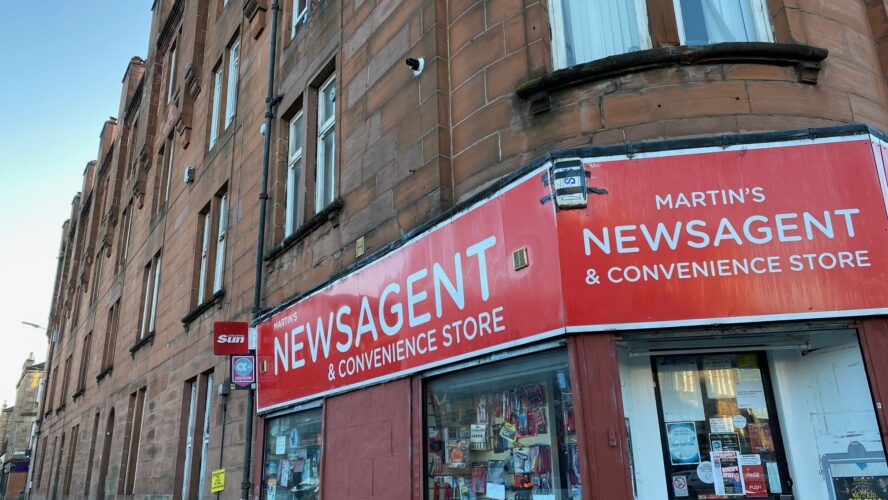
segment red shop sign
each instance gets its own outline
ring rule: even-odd
[[[539,200],[549,191],[537,174],[414,239],[392,253],[279,312],[258,325],[259,388],[258,397],[260,411],[306,398],[389,378],[450,361],[563,333],[558,262],[555,257],[555,214],[551,203],[543,205]],[[516,271],[512,251],[526,249],[530,265]]]
[[[603,195],[590,195],[587,209],[558,212],[559,247],[567,322],[571,330],[579,331],[878,314],[888,312],[888,267],[888,218],[873,146],[869,139],[778,147],[765,147],[605,161],[583,160],[591,174],[590,184],[608,191]]]
[[[491,197],[404,244],[401,248],[283,309],[258,325],[259,411],[400,376],[437,365],[573,331],[587,331],[878,314],[888,314],[888,223],[883,150],[867,139],[831,141],[663,153],[626,159],[582,159],[589,185],[600,188],[589,194],[587,208],[556,211],[541,167]],[[514,252],[525,248],[530,266],[517,266]]]
[[[213,329],[213,351],[215,355],[235,355],[246,354],[249,352],[248,345],[248,323],[244,322],[215,322]]]

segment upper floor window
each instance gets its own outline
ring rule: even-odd
[[[161,256],[159,252],[153,258],[144,268],[143,277],[143,283],[142,308],[140,322],[138,339],[140,340],[155,332],[155,325],[160,279]]]
[[[236,113],[240,47],[239,41],[236,37],[226,49],[225,59],[220,60],[213,71],[213,86],[210,121],[209,145],[210,149],[215,145],[219,137],[220,131],[226,130],[232,123]]]
[[[610,56],[652,48],[645,0],[550,0],[553,62],[555,70]],[[726,42],[772,41],[773,36],[767,14],[765,0],[672,0],[679,37],[683,45],[701,45]]]
[[[285,237],[291,235],[301,222],[302,210],[302,204],[299,200],[298,191],[301,185],[302,172],[303,134],[304,125],[303,114],[301,110],[290,120],[289,127],[288,154],[288,163],[286,183],[285,226]]]
[[[696,45],[731,42],[772,41],[773,37],[770,27],[764,0],[674,0],[675,12],[680,38],[683,44]]]
[[[645,0],[551,0],[552,41],[554,66],[558,69],[618,54],[650,48],[651,44],[648,28]]]
[[[221,63],[213,72],[213,85],[212,102],[210,122],[209,147],[211,148],[217,143],[219,128],[219,122],[223,81],[223,69]]]
[[[172,101],[174,90],[176,66],[176,47],[174,43],[170,49],[167,58],[167,93],[166,98],[168,104],[171,100]]]
[[[236,112],[238,77],[239,55],[239,41],[235,40],[230,46],[228,50],[227,87],[227,94],[225,107],[226,111],[225,128],[227,129],[232,122]]]
[[[334,198],[335,143],[335,111],[336,89],[335,74],[322,84],[318,92],[317,146],[316,173],[316,189],[315,208],[319,212],[332,202]]]
[[[308,2],[307,0],[292,0],[292,10],[291,33],[291,38],[295,38],[297,31],[298,25],[306,21],[308,12],[307,6]]]
[[[227,235],[227,215],[228,201],[227,188],[223,188],[214,198],[215,199],[200,212],[200,223],[198,239],[196,266],[196,276],[197,280],[193,305],[199,305],[205,302],[210,296],[209,289],[213,295],[223,289],[223,278],[225,250]]]

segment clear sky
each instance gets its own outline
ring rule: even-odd
[[[47,343],[44,332],[21,324],[23,320],[46,326],[54,281],[62,224],[71,214],[71,201],[82,185],[82,173],[88,161],[96,159],[99,135],[104,120],[118,113],[122,77],[131,56],[146,57],[152,0],[50,0],[17,2],[0,0],[0,339],[0,400],[12,405],[21,366],[31,351],[39,362],[45,360]]]

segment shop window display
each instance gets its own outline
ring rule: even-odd
[[[547,354],[518,358],[434,379],[426,386],[427,462],[427,498],[431,500],[573,500],[581,498],[581,490],[572,392],[565,351],[559,350]]]
[[[315,409],[270,419],[266,422],[266,429],[262,493],[265,500],[315,500],[319,499],[321,452],[321,409]]]
[[[740,353],[657,357],[654,362],[660,420],[663,433],[664,459],[671,498],[690,498],[707,499],[776,498],[791,492],[764,356],[758,353]]]

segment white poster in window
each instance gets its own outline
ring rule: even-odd
[[[275,455],[283,455],[286,453],[287,437],[286,435],[276,436],[275,443]]]
[[[709,419],[710,429],[710,433],[729,433],[734,431],[734,426],[732,417],[713,417]]]
[[[505,484],[486,483],[486,496],[491,499],[496,500],[505,500]]]
[[[702,421],[706,420],[697,366],[695,358],[661,358],[658,362],[658,377],[664,418],[664,422]]]
[[[762,382],[760,381],[738,381],[736,384],[736,390],[737,406],[740,408],[766,408],[766,402]]]
[[[737,380],[737,375],[732,366],[732,356],[714,356],[703,359],[704,380],[708,399],[730,399],[735,397],[735,384]]]

